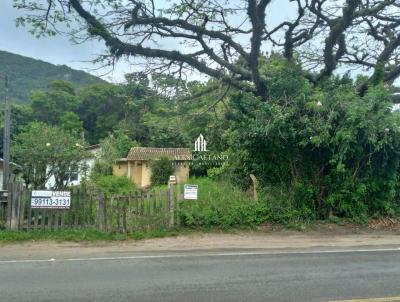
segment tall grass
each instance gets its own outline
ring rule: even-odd
[[[264,203],[255,201],[243,192],[226,182],[217,182],[207,178],[191,178],[188,183],[198,185],[198,200],[186,200],[181,202],[178,214],[182,225],[186,227],[219,227],[225,229],[236,226],[256,226],[267,220],[267,209]],[[183,192],[183,185],[181,185],[181,192]]]
[[[176,236],[178,233],[174,230],[161,229],[157,230],[139,231],[131,233],[110,233],[102,232],[95,230],[86,229],[82,230],[59,230],[55,231],[47,230],[22,231],[0,230],[0,245],[3,244],[28,241],[44,241],[42,240],[56,241],[91,242],[108,241],[133,239],[134,240],[139,240],[149,238],[159,238],[169,236]]]

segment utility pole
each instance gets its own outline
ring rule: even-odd
[[[9,83],[8,76],[5,76],[5,96],[4,119],[4,123],[3,146],[3,190],[7,190],[8,183],[10,172],[9,168],[10,166],[10,122],[11,108],[9,96]]]

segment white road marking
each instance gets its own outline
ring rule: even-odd
[[[91,261],[104,261],[127,260],[157,259],[177,258],[216,257],[239,256],[253,256],[274,255],[317,254],[351,253],[370,252],[400,252],[400,247],[396,248],[374,249],[354,249],[332,250],[322,250],[300,251],[282,251],[260,252],[231,252],[209,253],[199,253],[171,254],[149,255],[124,256],[114,257],[103,257],[81,258],[63,258],[57,259],[53,258],[49,259],[33,259],[11,260],[0,260],[0,264],[25,263],[35,263],[58,262],[68,262]]]
[[[400,301],[400,297],[385,297],[381,298],[371,298],[359,299],[341,300],[329,300],[325,302],[393,302]]]

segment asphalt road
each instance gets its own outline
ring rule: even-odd
[[[172,301],[247,301],[323,301],[368,298],[376,298],[400,296],[400,250],[392,249],[384,251],[352,251],[326,252],[310,251],[297,253],[292,251],[275,253],[261,251],[245,253],[233,251],[213,252],[187,252],[179,254],[136,255],[120,258],[118,256],[101,259],[61,259],[46,261],[0,261],[0,301]],[[394,298],[386,300],[372,299],[367,301],[400,301]]]

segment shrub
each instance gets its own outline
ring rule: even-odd
[[[155,160],[151,161],[150,165],[151,171],[151,177],[150,181],[152,186],[162,185],[163,184],[167,184],[169,179],[169,176],[173,174],[174,173],[174,169],[172,165],[172,163],[168,158],[164,157],[157,160]]]
[[[137,188],[134,183],[127,178],[128,177],[109,175],[96,175],[98,176],[92,177],[92,181],[94,185],[95,189],[107,194],[126,194],[130,192],[133,192],[137,190]]]
[[[400,163],[400,114],[391,111],[391,95],[384,87],[370,87],[364,96],[360,96],[354,84],[347,79],[334,79],[326,83],[324,87],[314,88],[300,82],[287,81],[297,85],[298,90],[288,89],[287,93],[265,102],[260,102],[251,95],[243,93],[233,96],[231,100],[234,108],[230,114],[231,126],[229,137],[231,143],[230,162],[225,172],[230,175],[233,182],[245,188],[250,185],[250,172],[258,177],[261,186],[281,188],[290,191],[291,204],[285,209],[275,209],[284,216],[293,211],[299,211],[303,214],[309,212],[309,219],[320,218],[327,218],[330,214],[362,220],[374,215],[393,215],[399,211],[398,194],[400,188],[398,184]],[[275,85],[284,88],[285,80]],[[275,76],[272,80],[278,80],[285,77]]]
[[[100,153],[97,157],[93,169],[92,173],[95,174],[108,175],[112,175],[113,166],[117,160],[121,158],[126,157],[131,147],[137,146],[137,143],[130,140],[127,134],[120,130],[116,130],[111,134],[105,138],[100,141]]]
[[[301,223],[309,223],[316,219],[315,210],[313,201],[315,192],[308,187],[302,184],[298,184],[297,186],[272,186],[264,188],[260,193],[260,199],[265,201],[267,212],[267,220],[274,223],[285,225]]]
[[[215,227],[228,228],[234,226],[256,226],[267,220],[267,209],[264,203],[256,202],[238,189],[227,183],[220,182],[216,182],[208,178],[200,178],[196,179],[190,179],[190,183],[199,185],[198,194],[198,200],[194,201],[188,200],[182,202],[179,212],[181,222],[184,226],[193,227]]]

